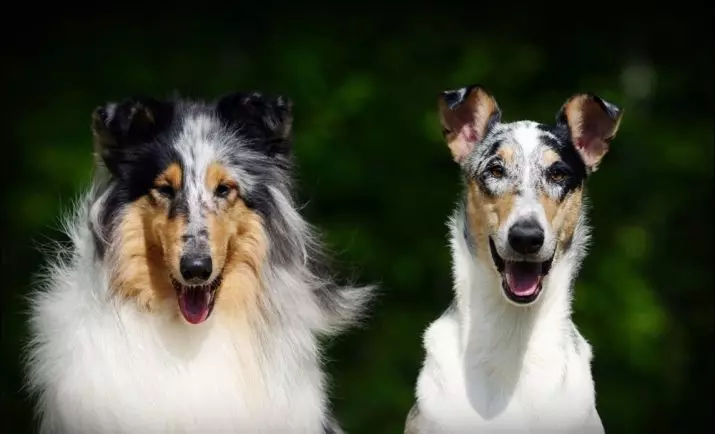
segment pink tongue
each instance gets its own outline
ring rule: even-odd
[[[518,262],[507,262],[505,266],[505,275],[509,291],[518,296],[528,296],[532,295],[537,291],[541,278],[542,263]]]
[[[206,320],[209,314],[210,292],[209,290],[199,289],[188,289],[181,292],[179,296],[179,305],[181,313],[188,322],[192,324],[198,324]]]

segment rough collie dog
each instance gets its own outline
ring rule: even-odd
[[[571,320],[572,286],[585,252],[588,235],[584,206],[583,184],[602,159],[618,129],[622,114],[618,108],[592,94],[579,94],[570,98],[559,111],[554,126],[528,121],[501,123],[501,112],[494,98],[478,85],[440,94],[439,111],[445,139],[455,161],[460,165],[465,185],[464,198],[450,220],[455,303],[427,329],[424,338],[426,358],[417,382],[417,402],[408,415],[405,433],[603,432],[603,428],[595,406],[595,393],[590,367],[592,351]]]
[[[254,433],[309,433],[340,432],[328,408],[317,337],[334,332],[354,320],[366,301],[370,288],[340,287],[316,271],[319,249],[311,230],[296,210],[291,194],[291,104],[285,97],[269,98],[254,92],[227,95],[214,103],[139,98],[95,109],[92,122],[98,166],[91,191],[82,199],[67,227],[72,246],[49,267],[45,283],[32,297],[31,322],[32,338],[28,360],[28,387],[37,397],[41,433],[249,432]]]

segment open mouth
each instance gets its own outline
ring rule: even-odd
[[[217,290],[221,283],[221,276],[218,276],[209,283],[202,285],[183,285],[173,278],[171,279],[173,287],[177,291],[179,308],[186,321],[192,324],[199,324],[206,320],[210,315],[214,307]]]
[[[547,275],[550,270],[553,260],[553,256],[548,260],[543,262],[521,261],[507,261],[500,257],[498,253],[491,237],[490,236],[489,241],[492,257],[495,265],[502,277],[502,287],[506,296],[515,303],[520,304],[527,304],[533,302],[539,295],[541,291],[543,278]]]

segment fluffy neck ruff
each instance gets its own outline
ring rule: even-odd
[[[478,255],[472,244],[472,239],[465,215],[464,206],[459,206],[449,223],[450,228],[454,286],[456,297],[456,308],[460,326],[460,353],[465,357],[467,365],[479,365],[490,372],[502,374],[492,378],[518,378],[526,358],[537,349],[563,348],[572,331],[571,314],[572,283],[577,274],[584,255],[589,236],[584,213],[582,212],[571,244],[557,253],[551,270],[545,279],[542,294],[534,304],[527,306],[516,306],[508,301],[502,292],[501,281],[490,256]]]
[[[102,210],[106,190],[94,190],[84,196],[64,226],[71,244],[49,263],[41,286],[31,299],[33,337],[28,349],[28,391],[37,397],[42,432],[65,432],[100,431],[135,432],[154,429],[162,431],[176,425],[189,432],[240,430],[255,432],[258,427],[279,432],[287,427],[306,427],[295,432],[318,432],[317,424],[325,424],[328,416],[317,336],[336,332],[356,318],[369,296],[369,288],[340,287],[313,271],[309,247],[304,247],[307,254],[295,254],[290,261],[279,262],[274,255],[268,255],[261,269],[262,293],[255,311],[251,312],[249,322],[219,310],[206,321],[197,325],[187,324],[178,318],[176,300],[167,299],[154,310],[145,310],[132,298],[118,297],[112,287],[110,256],[98,251],[96,224]],[[293,235],[304,237],[294,247],[306,246],[309,229],[284,195],[280,213],[292,224]]]

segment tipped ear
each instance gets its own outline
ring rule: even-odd
[[[95,151],[113,175],[118,175],[121,165],[129,159],[137,146],[150,140],[154,137],[170,123],[173,112],[173,108],[171,104],[147,98],[133,98],[119,104],[111,103],[98,107],[93,111],[91,125],[94,138]]]
[[[230,125],[234,125],[246,134],[258,140],[252,143],[255,148],[271,156],[277,155],[288,154],[291,148],[293,115],[292,110],[292,101],[284,96],[272,98],[267,97],[258,92],[246,93],[239,92],[222,97],[217,104],[217,110],[222,119]]]
[[[587,168],[591,172],[595,171],[602,159],[609,149],[609,143],[616,136],[623,114],[621,109],[593,94],[587,93],[581,93],[573,96],[567,100],[557,114],[557,122],[567,127],[570,133],[573,144],[581,156]]]
[[[438,103],[440,120],[445,138],[455,161],[461,163],[466,155],[473,149],[474,145],[482,140],[493,126],[500,121],[501,112],[494,97],[483,88],[477,85],[472,85],[461,89],[445,91],[440,93]]]

